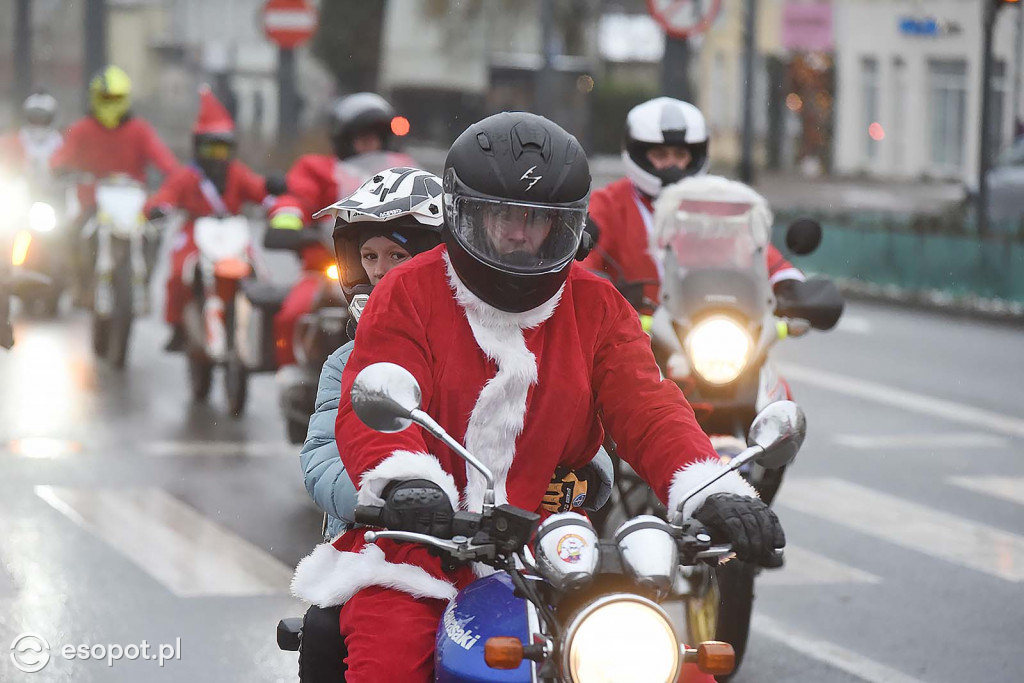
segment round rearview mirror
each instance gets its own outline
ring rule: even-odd
[[[820,245],[822,238],[822,228],[819,222],[812,219],[803,218],[797,220],[790,224],[787,230],[785,239],[787,247],[794,255],[806,255],[815,251]]]
[[[759,413],[754,420],[749,431],[748,444],[752,446],[757,445],[764,449],[764,453],[756,458],[758,464],[768,469],[777,469],[790,463],[796,456],[803,442],[806,432],[806,418],[801,408],[793,401],[778,401],[770,404]]]
[[[351,401],[354,411],[361,421],[372,429],[381,432],[390,433],[402,431],[412,424],[412,411],[420,408],[421,390],[414,376],[406,369],[396,364],[383,362],[371,365],[365,368],[357,375],[351,391]]]

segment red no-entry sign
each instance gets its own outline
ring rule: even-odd
[[[721,0],[648,0],[648,10],[650,14],[664,29],[667,34],[676,38],[684,38],[705,32],[717,16],[721,6]]]
[[[262,20],[264,31],[267,37],[281,48],[288,49],[296,48],[308,41],[316,31],[318,19],[317,10],[306,0],[269,0],[263,9]]]

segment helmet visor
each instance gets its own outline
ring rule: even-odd
[[[548,272],[560,268],[577,253],[586,218],[586,200],[567,206],[555,206],[506,201],[498,201],[472,197],[456,197],[454,202],[450,229],[463,246],[475,257],[501,270],[524,274]]]

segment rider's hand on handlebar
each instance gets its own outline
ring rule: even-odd
[[[386,529],[414,532],[445,538],[450,537],[453,514],[452,505],[444,491],[436,484],[428,480],[415,479],[388,484],[383,491],[384,505],[382,520]]]
[[[715,539],[729,542],[738,559],[770,567],[781,566],[781,556],[774,551],[785,547],[785,535],[776,515],[770,508],[757,498],[727,493],[710,495],[692,516],[704,525]]]
[[[147,219],[151,221],[155,221],[166,217],[169,212],[166,206],[153,206],[146,214]]]

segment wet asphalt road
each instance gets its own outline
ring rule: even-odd
[[[219,376],[208,405],[190,403],[184,358],[161,353],[166,332],[155,316],[138,324],[126,372],[114,372],[91,357],[88,320],[80,311],[56,321],[18,319],[16,347],[0,361],[0,681],[294,681],[295,656],[275,650],[274,627],[279,617],[300,614],[301,606],[287,595],[288,572],[319,538],[319,517],[303,490],[295,449],[286,443],[272,376],[253,377],[249,409],[241,420],[229,417]],[[1024,657],[1024,395],[1024,330],[869,304],[852,304],[839,330],[782,343],[777,356],[809,418],[809,437],[777,500],[790,543],[788,566],[759,579],[755,631],[739,683],[756,681],[942,683],[966,680],[1020,681]],[[177,645],[170,660],[66,660],[60,650],[67,645],[141,645],[144,639],[155,657],[159,644]],[[52,661],[38,674],[16,670],[7,645],[26,631],[44,637],[51,647]]]

